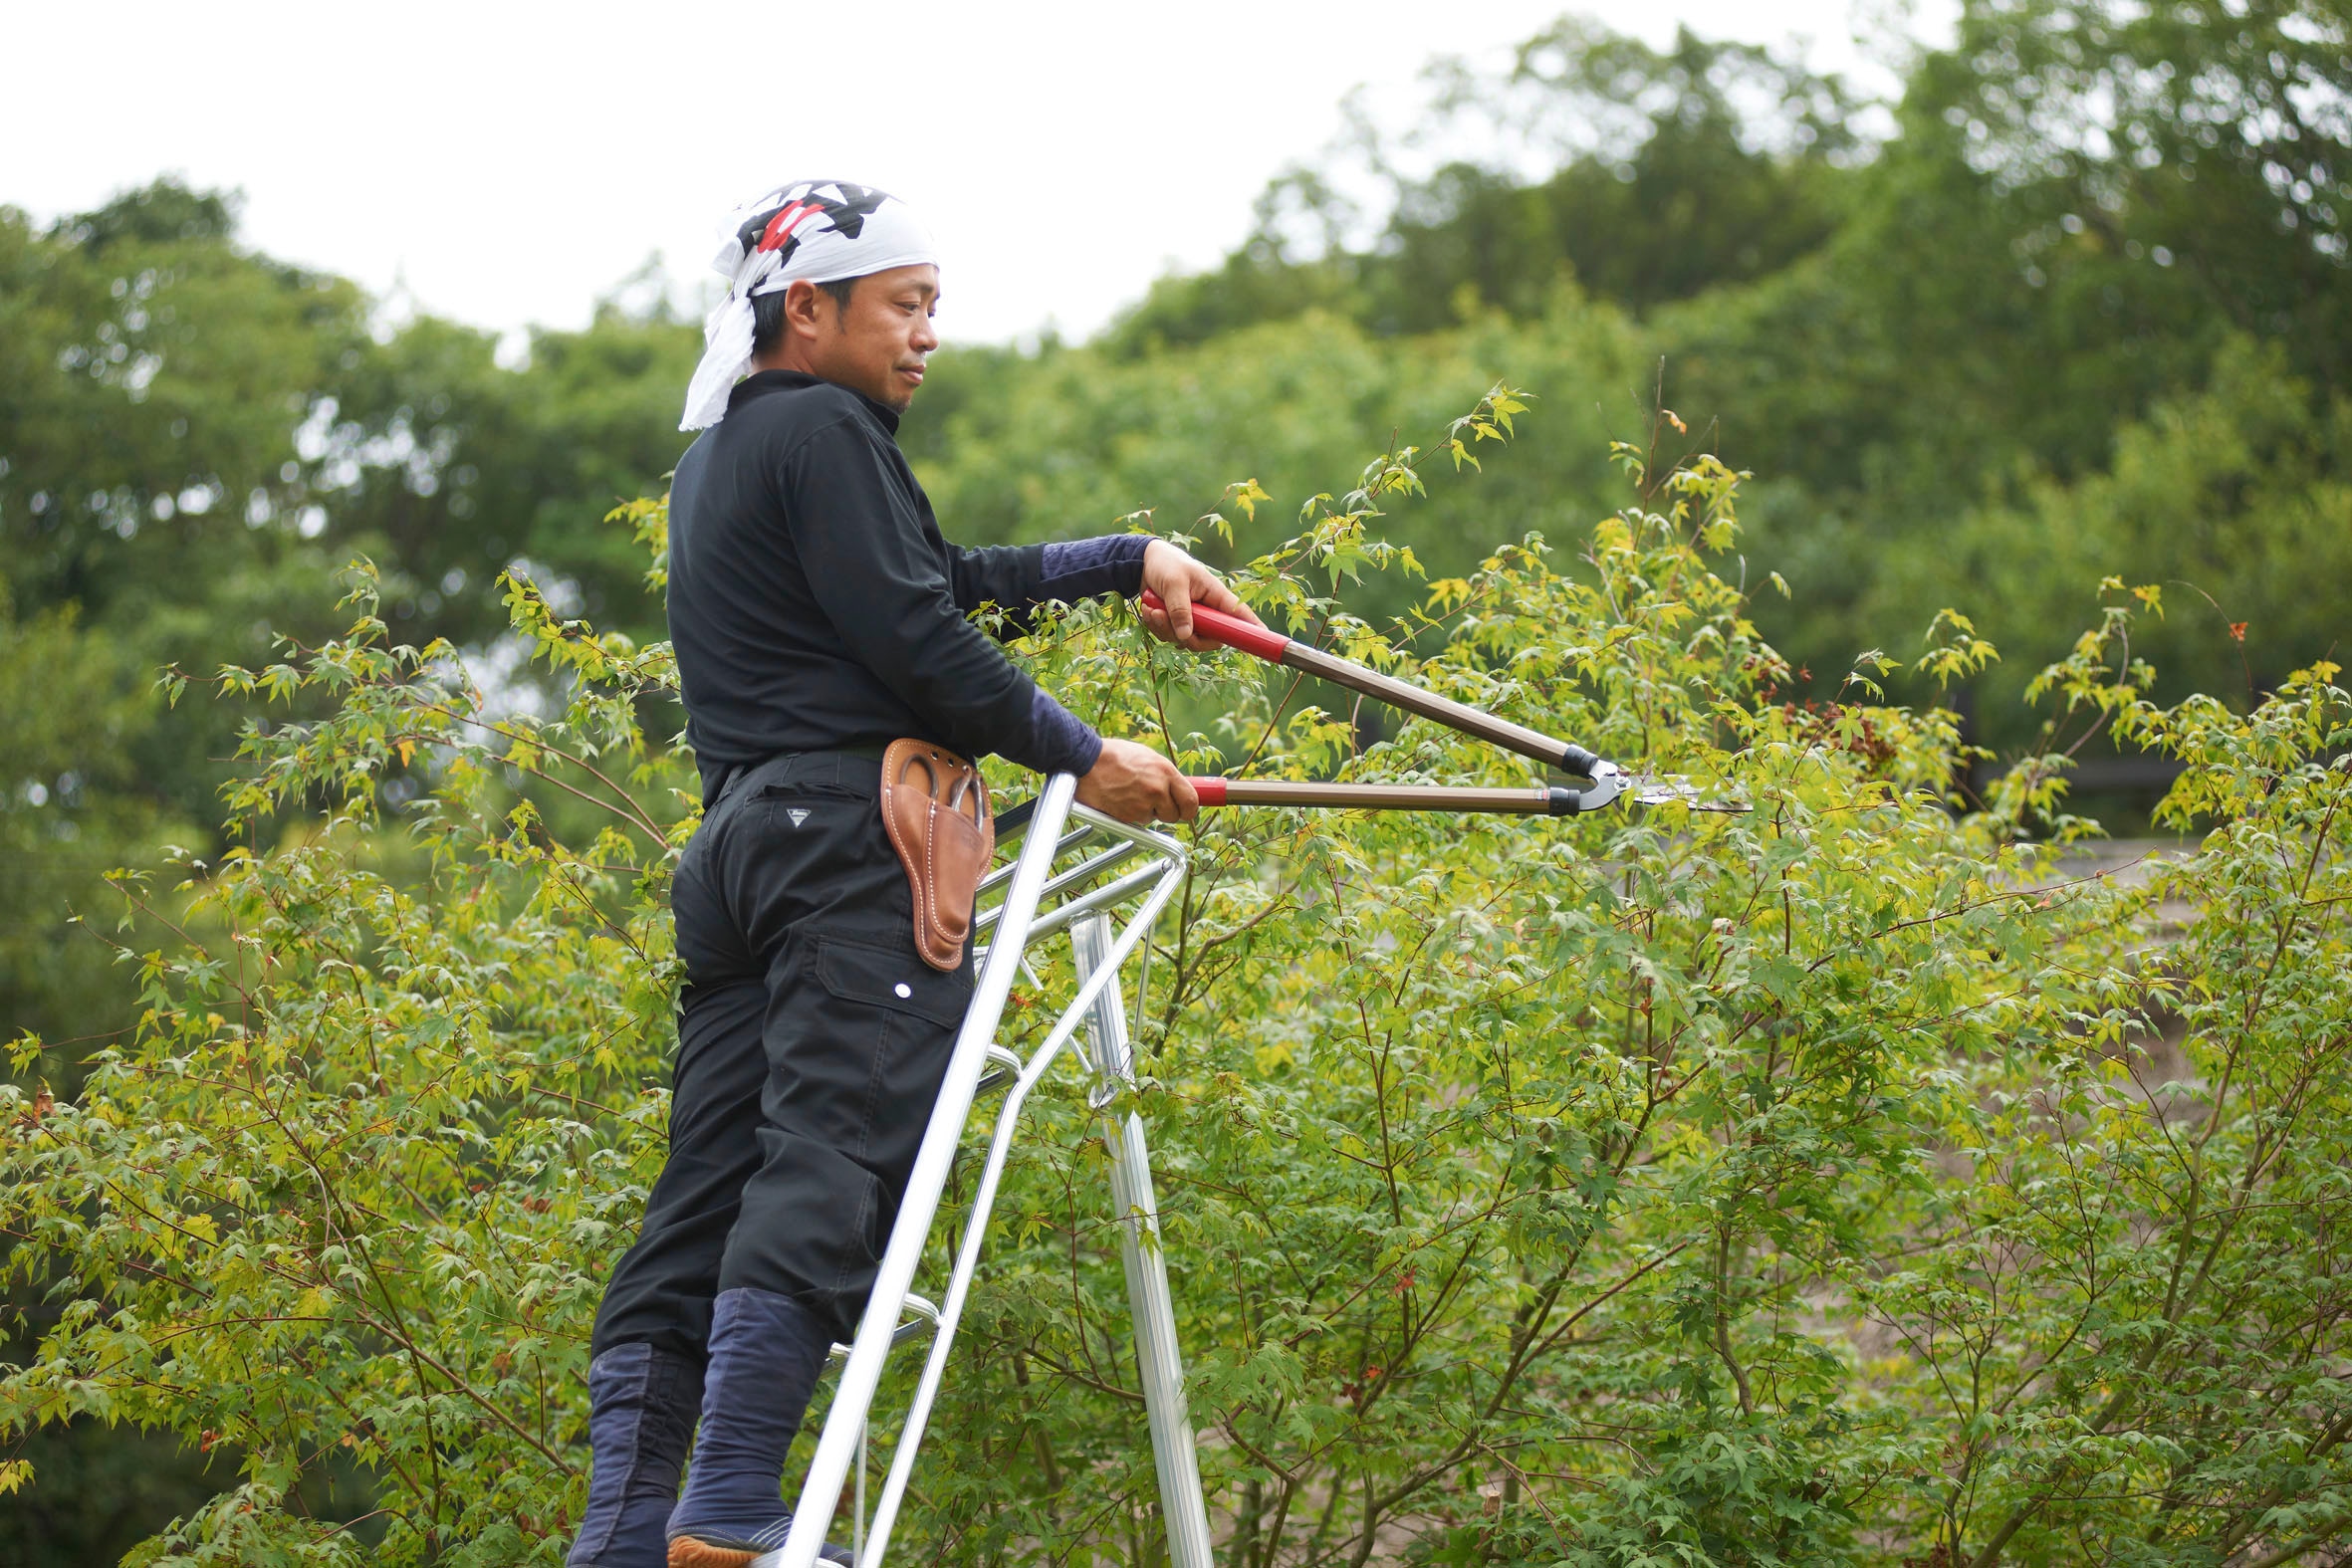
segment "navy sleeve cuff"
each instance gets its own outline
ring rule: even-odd
[[[1132,596],[1141,588],[1143,559],[1152,539],[1146,535],[1132,534],[1045,544],[1038,598],[1069,601],[1111,593]]]

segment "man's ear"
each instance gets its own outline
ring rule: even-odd
[[[808,338],[814,339],[823,334],[822,318],[830,301],[823,291],[803,278],[789,284],[786,291],[785,312],[787,330]]]

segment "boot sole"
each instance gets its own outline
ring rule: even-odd
[[[764,1548],[757,1551],[736,1547],[716,1546],[688,1535],[670,1539],[667,1549],[667,1568],[745,1568],[757,1558],[781,1547]],[[819,1562],[829,1566],[835,1560],[821,1553]],[[825,1542],[823,1552],[837,1550],[831,1542]]]

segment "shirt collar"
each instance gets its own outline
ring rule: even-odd
[[[833,384],[816,375],[794,370],[773,369],[756,372],[737,383],[730,395],[728,408],[731,413],[751,400],[775,391]],[[845,385],[842,390],[849,391],[894,436],[899,424],[899,411]]]

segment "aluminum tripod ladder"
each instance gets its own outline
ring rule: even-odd
[[[981,883],[981,898],[1002,894],[975,922],[984,943],[976,986],[867,1305],[841,1374],[785,1545],[757,1560],[758,1568],[813,1568],[852,1468],[856,1477],[854,1547],[859,1568],[881,1568],[966,1299],[1021,1109],[1030,1091],[1084,1027],[1079,1051],[1095,1080],[1089,1103],[1102,1112],[1131,1312],[1171,1562],[1175,1568],[1212,1568],[1213,1558],[1192,1428],[1187,1415],[1172,1305],[1141,1119],[1111,1117],[1106,1109],[1135,1075],[1116,974],[1140,946],[1184,875],[1184,847],[1169,835],[1121,823],[1074,803],[1075,779],[1056,774],[1033,802],[999,818],[999,843],[1026,835],[1017,858]],[[982,1088],[1004,1085],[974,1202],[944,1294],[935,1305],[910,1293],[962,1136]],[[1065,929],[1070,935],[1077,988],[1048,1035],[1025,1059],[995,1041],[1001,1016],[1029,946]],[[865,1515],[865,1448],[869,1414],[893,1346],[919,1336],[927,1321],[932,1332],[928,1356],[869,1522]],[[1110,912],[1140,900],[1122,929]]]

